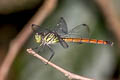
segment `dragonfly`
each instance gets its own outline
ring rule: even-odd
[[[61,17],[58,23],[55,28],[51,30],[49,29],[43,29],[39,27],[41,26],[34,24],[32,24],[32,28],[34,32],[35,30],[35,33],[34,38],[36,43],[39,44],[39,47],[43,46],[44,48],[46,47],[50,50],[51,54],[51,55],[48,60],[49,61],[51,60],[55,53],[51,46],[51,44],[58,43],[60,43],[63,48],[68,48],[69,46],[67,42],[73,43],[77,43],[81,44],[84,43],[99,44],[108,45],[112,46],[113,44],[113,42],[109,41],[99,40],[86,38],[87,36],[88,38],[89,32],[89,28],[87,24],[82,24],[75,27],[71,30],[68,33],[68,29],[67,24],[64,18],[62,17]],[[85,38],[84,37],[85,34]]]

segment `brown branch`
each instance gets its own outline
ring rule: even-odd
[[[112,1],[113,0],[95,0],[102,10],[103,13],[105,17],[106,21],[108,24],[108,28],[112,31],[116,38],[118,43],[119,48],[120,46],[120,20],[118,18],[117,14],[115,10],[115,8],[113,8]]]
[[[3,62],[0,68],[0,80],[5,80],[5,79],[12,64],[17,54],[28,38],[31,34],[32,32],[31,28],[31,24],[34,24],[32,23],[37,24],[41,24],[50,13],[52,12],[56,5],[57,1],[58,0],[45,0],[43,6],[39,8],[37,12],[36,13],[29,22],[25,25],[23,29],[17,36],[14,40],[12,40],[9,46],[9,49],[4,61]]]
[[[52,67],[61,72],[70,79],[84,80],[94,80],[92,79],[91,79],[77,75],[68,71],[67,71],[64,69],[60,67],[49,61],[48,63],[48,60],[47,60],[41,56],[39,55],[30,48],[31,49],[27,49],[27,51],[30,55],[31,54],[39,59],[43,62],[48,64]]]

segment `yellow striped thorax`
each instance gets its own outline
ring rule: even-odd
[[[42,35],[39,35],[37,32],[35,35],[35,39],[36,43],[41,43],[42,39]]]
[[[51,44],[59,42],[58,36],[55,35],[57,34],[50,32],[46,33],[41,33],[43,34],[36,33],[34,37],[35,37],[35,41],[36,43],[40,43],[41,45],[44,44]]]
[[[56,37],[55,33],[47,33],[44,37],[44,41],[48,44],[58,43],[57,42],[59,41],[57,35]]]

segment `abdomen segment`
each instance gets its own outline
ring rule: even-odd
[[[67,42],[72,42],[85,43],[89,43],[98,44],[102,44],[107,45],[107,44],[112,46],[113,44],[113,42],[109,41],[100,40],[92,39],[78,38],[63,38],[63,40],[65,40]]]

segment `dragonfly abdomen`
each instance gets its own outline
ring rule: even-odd
[[[108,44],[112,46],[113,44],[113,42],[101,40],[91,39],[79,38],[63,38],[63,40],[65,40],[67,42],[72,42],[85,43],[89,43],[98,44],[102,44],[107,45]]]

